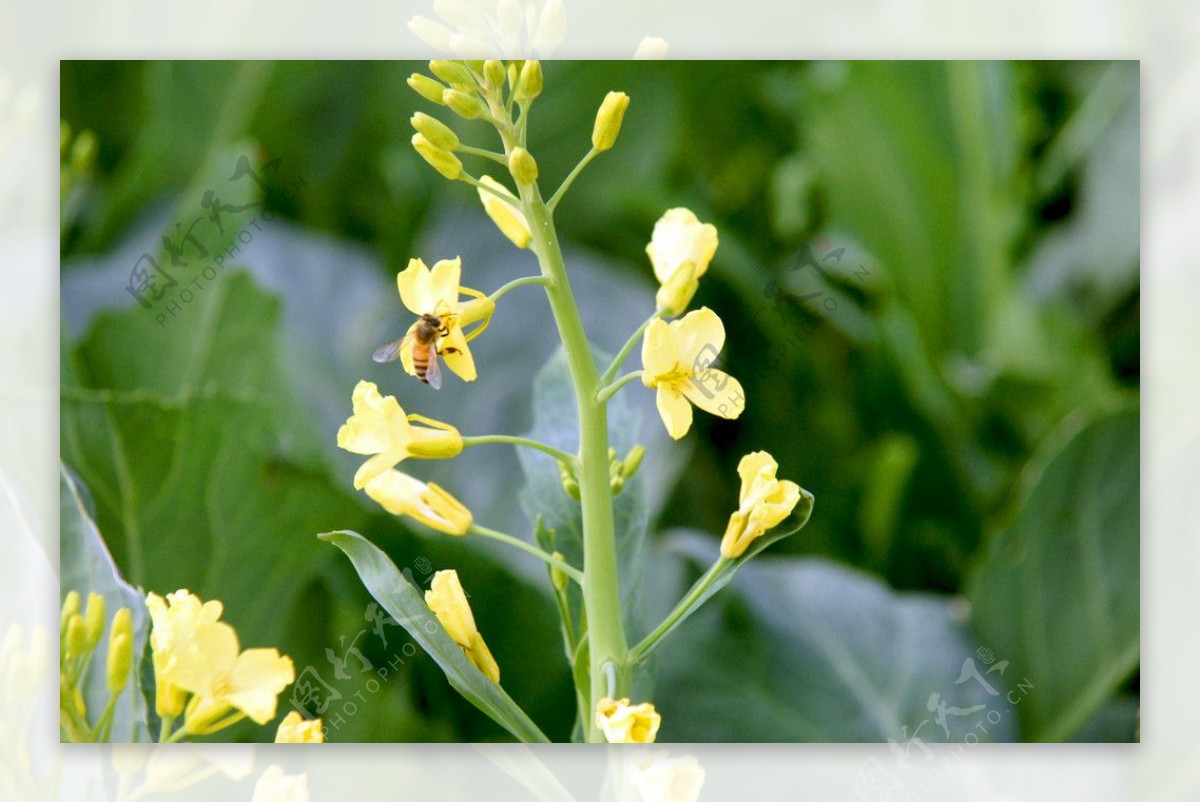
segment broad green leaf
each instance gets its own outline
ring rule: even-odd
[[[148,726],[148,705],[142,693],[141,668],[148,641],[149,619],[144,593],[127,583],[114,563],[101,535],[81,496],[79,484],[64,467],[60,471],[60,534],[61,598],[71,590],[78,591],[85,606],[90,592],[104,596],[106,616],[108,623],[119,608],[126,607],[131,610],[133,618],[135,660],[132,681],[117,699],[110,739],[114,742],[151,742]],[[85,680],[85,694],[90,722],[93,726],[110,697],[106,684],[106,659],[109,642],[108,625],[96,649]]]
[[[1068,741],[1095,714],[1139,662],[1140,492],[1139,414],[1128,410],[1102,418],[1081,428],[1071,423],[1048,443],[1026,471],[1019,510],[1011,525],[993,535],[987,554],[970,576],[967,593],[972,605],[974,626],[988,647],[1012,663],[1013,670],[1036,685],[1023,709],[1024,738],[1039,741]]]
[[[426,604],[415,584],[401,573],[387,555],[360,535],[350,531],[325,532],[317,537],[340,548],[350,559],[367,589],[383,607],[438,664],[452,686],[470,702],[495,720],[522,742],[547,742],[547,738],[500,686],[492,681],[470,662],[460,646],[449,636]]]
[[[759,558],[743,568],[731,594],[716,598],[656,654],[659,669],[655,702],[664,717],[660,741],[715,741],[896,742],[902,746],[915,736],[926,742],[960,742],[973,730],[981,740],[1009,741],[1017,735],[1016,708],[1004,698],[1014,668],[988,672],[989,664],[976,652],[980,646],[955,614],[952,600],[938,595],[894,592],[874,578],[823,559]],[[710,538],[682,533],[668,543],[702,566],[716,558]],[[945,728],[938,720],[939,710],[945,710]]]
[[[569,564],[583,566],[583,535],[581,505],[564,490],[557,461],[543,453],[525,449],[518,454],[526,479],[521,495],[521,503],[531,518],[541,517],[545,527],[554,531],[554,548],[563,553]],[[614,523],[623,612],[627,631],[630,635],[640,633],[644,606],[642,568],[648,514],[640,472],[625,483],[621,492],[614,497]],[[578,452],[579,436],[577,407],[564,352],[560,349],[541,370],[534,381],[533,406],[533,426],[526,436],[571,453]],[[611,399],[608,406],[609,442],[621,458],[637,443],[640,417],[632,411],[626,400],[619,394]],[[569,589],[572,610],[577,628],[581,602],[578,588],[573,583]],[[608,360],[598,354],[597,364],[606,365]]]
[[[61,403],[63,459],[84,479],[95,501],[96,518],[117,563],[131,582],[162,595],[185,587],[205,598],[224,602],[226,619],[238,629],[245,647],[286,647],[291,637],[283,614],[330,561],[328,554],[304,534],[366,519],[359,506],[329,484],[323,475],[282,459],[275,422],[261,405],[220,395],[194,397],[184,404],[147,394],[64,389]]]

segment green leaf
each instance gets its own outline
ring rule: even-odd
[[[822,559],[760,558],[743,569],[733,594],[712,600],[666,648],[658,652],[657,705],[663,716],[662,741],[736,741],[877,742],[893,739],[902,745],[915,735],[925,742],[960,742],[973,730],[981,740],[1006,741],[1015,738],[1017,713],[1005,698],[1006,683],[1013,669],[987,674],[988,665],[976,652],[978,646],[958,616],[950,599],[939,595],[894,592],[872,577]],[[715,559],[712,540],[696,533],[679,533],[669,544],[701,566]],[[961,681],[965,668],[973,665],[992,691],[970,676]],[[945,731],[937,720],[937,705],[946,706]],[[927,708],[936,693],[935,710]]]
[[[583,566],[582,512],[579,501],[570,497],[563,488],[557,461],[541,452],[523,449],[518,454],[526,480],[520,495],[522,504],[532,519],[541,518],[545,527],[555,532],[555,546],[573,566]],[[641,633],[644,610],[642,568],[648,515],[640,472],[626,482],[622,490],[614,499],[614,523],[623,612],[627,633]],[[579,432],[577,408],[564,351],[560,348],[541,370],[534,381],[533,404],[533,427],[525,436],[571,453],[577,453]],[[609,442],[621,457],[637,443],[640,418],[619,394],[608,403]],[[571,584],[569,598],[577,632],[582,602],[578,587]],[[597,364],[606,365],[610,360],[596,354]]]
[[[438,664],[453,687],[466,699],[500,724],[522,742],[548,742],[547,738],[500,686],[483,674],[466,656],[462,649],[447,633],[425,603],[422,594],[411,580],[400,572],[386,554],[357,533],[349,531],[320,533],[319,538],[338,547],[349,557],[366,588],[380,604]]]
[[[142,692],[140,669],[148,641],[149,619],[144,593],[126,582],[116,567],[94,520],[87,510],[78,483],[63,466],[60,470],[60,533],[61,597],[73,590],[79,592],[85,606],[89,593],[98,593],[104,597],[107,622],[122,607],[130,608],[133,618],[134,664],[131,682],[117,699],[110,738],[114,742],[149,742],[148,707]],[[93,655],[84,684],[84,689],[90,724],[94,726],[110,697],[106,684],[106,659],[109,641],[107,623],[104,634]]]
[[[1040,741],[1067,741],[1095,714],[1139,662],[1140,490],[1140,417],[1135,410],[1106,416],[1085,426],[1070,422],[1046,445],[1025,472],[1021,505],[1012,526],[994,534],[986,556],[971,574],[967,590],[977,631],[999,656],[1012,661],[1014,671],[1034,684],[1028,703],[1022,705],[1025,738]]]
[[[182,588],[225,603],[225,619],[234,624],[246,647],[275,646],[288,653],[288,640],[298,640],[281,613],[289,610],[309,583],[332,561],[306,534],[346,523],[365,522],[361,508],[347,495],[333,489],[324,475],[281,457],[278,435],[273,419],[262,405],[221,395],[192,397],[186,404],[146,394],[63,389],[61,403],[63,460],[83,477],[96,503],[96,517],[117,563],[129,579],[147,590],[163,594]]]

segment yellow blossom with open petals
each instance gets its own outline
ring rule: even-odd
[[[519,248],[527,248],[531,240],[531,231],[523,213],[512,205],[518,203],[518,199],[503,185],[489,176],[484,175],[479,178],[480,183],[495,192],[482,188],[477,189],[479,196],[486,213],[505,236]],[[497,193],[512,201],[509,203],[497,196]]]
[[[167,595],[166,599],[154,593],[147,594],[146,602],[152,623],[150,642],[156,685],[156,711],[160,717],[175,717],[183,712],[188,692],[172,680],[180,666],[197,659],[196,635],[203,628],[216,622],[224,609],[219,601],[204,602],[185,588]]]
[[[337,436],[338,447],[354,453],[373,456],[360,467],[354,476],[354,487],[361,490],[373,479],[407,458],[439,459],[453,457],[463,450],[463,442],[460,433],[452,426],[417,415],[407,415],[393,396],[382,396],[374,383],[360,380],[353,392],[353,414],[339,430]],[[415,426],[414,421],[428,426]]]
[[[720,548],[722,557],[733,559],[741,556],[752,542],[789,516],[801,498],[802,491],[796,483],[775,478],[779,466],[770,454],[764,451],[757,451],[744,456],[739,463],[738,468],[741,484],[738,510],[731,515]]]
[[[661,717],[650,702],[631,705],[628,698],[617,700],[606,697],[597,702],[595,722],[609,743],[654,743],[661,721]]]
[[[455,570],[442,570],[435,573],[430,588],[425,594],[425,601],[450,636],[463,649],[467,656],[481,671],[495,682],[499,684],[499,668],[477,628],[466,595]]]
[[[655,275],[661,286],[656,296],[658,306],[673,315],[679,315],[684,311],[698,289],[699,279],[706,272],[718,246],[717,229],[711,224],[702,224],[693,212],[685,208],[674,208],[667,211],[657,222],[646,250],[652,264]]]
[[[438,485],[424,482],[393,469],[389,469],[378,475],[366,484],[365,492],[393,515],[408,515],[432,528],[452,535],[461,536],[466,534],[472,523],[472,514],[462,503]]]
[[[275,739],[275,743],[321,743],[325,742],[321,718],[306,721],[299,712],[293,710],[287,714],[278,726]]]
[[[275,717],[278,695],[296,678],[292,660],[275,649],[255,649],[241,651],[235,629],[223,622],[215,622],[199,629],[195,635],[196,653],[192,659],[180,665],[172,675],[175,682],[193,695],[185,710],[184,727],[187,733],[198,735],[213,733],[246,716],[263,725]]]
[[[737,418],[744,408],[744,396],[741,384],[726,373],[712,366],[724,344],[725,332],[720,318],[711,309],[703,308],[670,323],[657,319],[651,322],[644,334],[642,353],[644,385],[657,389],[657,408],[670,436],[678,440],[689,430],[693,417],[691,405],[727,419]]]
[[[440,317],[445,333],[438,341],[438,349],[448,368],[465,381],[474,381],[478,376],[467,342],[482,332],[494,309],[494,303],[478,291],[460,286],[461,259],[439,260],[430,270],[422,260],[414,258],[397,276],[398,291],[405,306],[418,317],[407,332],[411,336],[420,323],[420,316],[428,314]],[[413,360],[414,337],[407,337],[400,351],[400,357],[405,371],[413,376],[417,375]],[[464,333],[463,327],[480,320],[485,322],[469,334]],[[473,296],[475,300],[464,302],[459,299],[463,294]]]

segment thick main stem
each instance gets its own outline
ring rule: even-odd
[[[533,235],[531,245],[548,280],[547,295],[564,347],[577,402],[580,427],[580,446],[578,475],[583,522],[584,573],[583,600],[588,625],[589,673],[591,683],[588,741],[603,740],[592,719],[597,702],[605,696],[627,694],[626,644],[622,621],[609,468],[606,405],[596,398],[601,382],[570,287],[552,219],[536,185],[520,186],[523,210]],[[615,673],[617,688],[611,689],[605,666]]]

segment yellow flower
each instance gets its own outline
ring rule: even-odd
[[[156,684],[156,712],[163,717],[175,717],[183,712],[187,692],[172,681],[179,667],[196,658],[195,636],[203,628],[216,622],[224,609],[219,601],[203,602],[184,588],[168,595],[165,600],[154,592],[147,595],[146,602],[152,621],[150,640]]]
[[[608,743],[653,743],[661,723],[661,717],[650,702],[631,705],[628,698],[617,700],[606,697],[597,702],[596,713],[596,725],[604,734]]]
[[[472,524],[472,514],[465,506],[438,485],[424,482],[393,469],[389,469],[378,475],[365,485],[367,495],[395,515],[408,515],[437,530],[458,536],[465,535]]]
[[[279,724],[275,739],[275,743],[324,743],[324,738],[321,719],[306,720],[296,711],[290,711]]]
[[[469,659],[486,675],[498,684],[500,676],[499,668],[478,631],[467,598],[455,570],[442,570],[435,573],[430,588],[425,594],[425,601],[452,639],[461,646]]]
[[[245,715],[262,725],[275,718],[278,696],[295,678],[293,661],[274,649],[252,649],[241,651],[236,633],[231,626],[223,622],[215,622],[199,629],[195,636],[196,653],[193,659],[178,665],[171,677],[179,686],[194,694],[186,707],[184,726],[187,733],[199,735],[212,733],[225,727]],[[226,718],[235,709],[240,713]]]
[[[480,292],[460,286],[461,258],[438,261],[431,270],[422,260],[414,258],[397,276],[399,294],[404,305],[418,317],[408,331],[410,336],[420,323],[420,316],[431,314],[441,319],[446,334],[439,339],[437,347],[448,368],[465,381],[473,381],[477,378],[476,369],[467,342],[480,334],[486,327],[494,308],[494,303]],[[401,349],[400,355],[405,372],[417,376],[413,361],[414,338],[408,337]],[[484,319],[483,324],[468,335],[464,334],[463,326]],[[475,300],[464,303],[459,300],[462,294],[473,296]]]
[[[729,419],[737,418],[744,407],[744,394],[739,382],[724,372],[711,367],[724,344],[725,334],[722,322],[711,309],[702,308],[668,324],[660,319],[653,320],[645,331],[642,352],[643,371],[642,379],[645,386],[657,389],[657,408],[670,436],[678,440],[689,430],[692,420],[692,404],[712,414]]]
[[[338,447],[354,453],[373,456],[360,467],[354,476],[354,487],[361,490],[373,479],[408,457],[432,459],[453,457],[463,450],[463,442],[460,433],[452,426],[417,415],[406,415],[394,396],[382,396],[374,383],[360,380],[353,392],[353,414],[339,430],[337,436]],[[413,420],[429,426],[413,426]]]
[[[795,482],[776,479],[778,464],[770,454],[764,451],[757,451],[744,456],[739,463],[738,468],[741,484],[738,510],[732,514],[721,543],[721,556],[730,559],[740,557],[754,540],[783,521],[793,510],[801,498],[801,489]]]
[[[218,601],[203,602],[184,588],[163,598],[150,593],[147,602],[153,625],[150,637],[157,687],[157,709],[162,716],[175,717],[184,712],[186,732],[193,734],[211,733],[231,723],[220,719],[234,708],[262,724],[274,718],[278,693],[295,679],[292,660],[271,649],[254,649],[241,652],[235,630],[226,623],[218,621],[223,609]],[[193,696],[184,707],[189,692]]]
[[[696,215],[686,208],[675,208],[667,211],[656,224],[646,251],[652,263],[655,275],[661,285],[656,297],[659,308],[667,310],[671,315],[679,315],[685,310],[698,288],[699,278],[706,272],[718,246],[717,229],[711,224],[701,224]]]
[[[499,194],[511,199],[513,203],[518,203],[517,198],[506,187],[489,176],[485,175],[480,177],[480,183],[492,189],[494,193],[483,188],[477,190],[485,211],[504,235],[519,248],[527,248],[531,240],[531,230],[522,212],[500,198],[495,193]]]

